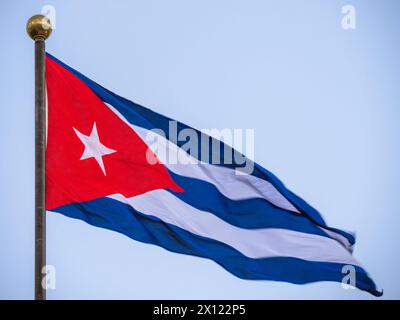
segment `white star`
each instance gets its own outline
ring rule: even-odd
[[[92,130],[89,136],[83,134],[73,127],[73,129],[78,137],[84,145],[85,149],[80,159],[81,160],[91,158],[95,158],[95,159],[106,176],[106,173],[102,157],[106,155],[113,153],[117,151],[106,147],[100,142],[95,122],[94,122]]]

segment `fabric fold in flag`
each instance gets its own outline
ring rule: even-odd
[[[91,225],[116,231],[138,241],[157,245],[174,252],[203,257],[213,260],[235,276],[244,279],[284,281],[299,284],[321,281],[343,282],[349,266],[354,269],[353,285],[376,296],[381,295],[371,278],[351,253],[356,240],[351,233],[328,226],[318,211],[285,187],[282,182],[266,169],[246,158],[253,168],[251,172],[243,172],[243,164],[238,161],[225,161],[224,157],[235,155],[237,151],[219,141],[222,152],[215,153],[212,147],[215,140],[204,133],[116,95],[47,53],[46,62],[46,78],[48,109],[48,134],[46,158],[46,209],[85,221]],[[185,141],[177,140],[169,131],[172,122],[178,134],[190,129],[198,142],[198,152],[189,152],[185,147]],[[165,155],[176,154],[179,161],[173,162]],[[208,150],[207,158],[202,156],[202,150]],[[220,161],[213,163],[217,154]]]

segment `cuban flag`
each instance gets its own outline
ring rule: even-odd
[[[46,60],[46,78],[48,111],[46,161],[46,210],[82,220],[92,225],[121,233],[135,240],[160,246],[169,251],[211,259],[234,275],[243,279],[283,281],[298,284],[320,281],[342,282],[347,272],[353,270],[353,285],[376,296],[382,295],[369,276],[352,254],[355,239],[353,234],[327,226],[318,211],[286,188],[272,173],[248,159],[238,164],[235,150],[220,141],[220,153],[212,147],[214,139],[199,131],[114,94],[47,53]],[[178,135],[190,133],[198,142],[198,150],[187,150],[186,143],[170,132],[172,123]],[[250,163],[253,169],[249,172],[240,169]],[[167,155],[175,154],[179,161],[171,161]],[[234,161],[224,161],[228,154]]]

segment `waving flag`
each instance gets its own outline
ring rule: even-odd
[[[216,155],[211,147],[208,160],[200,156],[202,150],[214,141],[203,133],[152,111],[114,94],[48,54],[46,58],[46,76],[48,107],[48,130],[46,160],[46,209],[85,221],[92,225],[120,232],[133,239],[160,246],[170,251],[212,259],[237,277],[244,279],[275,280],[300,284],[318,281],[332,281],[341,282],[350,266],[354,271],[354,285],[377,296],[381,294],[366,272],[351,254],[355,240],[352,234],[327,226],[320,214],[303,200],[290,191],[272,174],[261,166],[246,159],[253,166],[253,171],[237,173],[243,165],[234,161],[228,164],[223,158],[217,165],[210,160]],[[171,135],[170,126],[173,122],[179,134],[190,128],[197,138],[199,151],[190,153],[185,149],[185,141],[178,140]],[[224,153],[217,155],[222,158],[237,152],[221,142]],[[162,150],[177,154],[181,161],[170,162]]]

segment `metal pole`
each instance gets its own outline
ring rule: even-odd
[[[46,227],[45,204],[45,152],[46,130],[46,118],[45,95],[45,44],[44,40],[36,40],[35,43],[35,300],[46,300],[46,292],[42,284],[42,272],[43,268],[46,264]]]
[[[46,138],[46,119],[45,64],[45,41],[51,32],[51,25],[49,19],[41,15],[36,15],[29,19],[27,26],[27,32],[35,42],[35,268],[34,272],[35,286],[35,300],[46,300],[46,294],[45,284],[43,280],[44,268],[46,265],[46,226],[45,203],[45,160]]]

